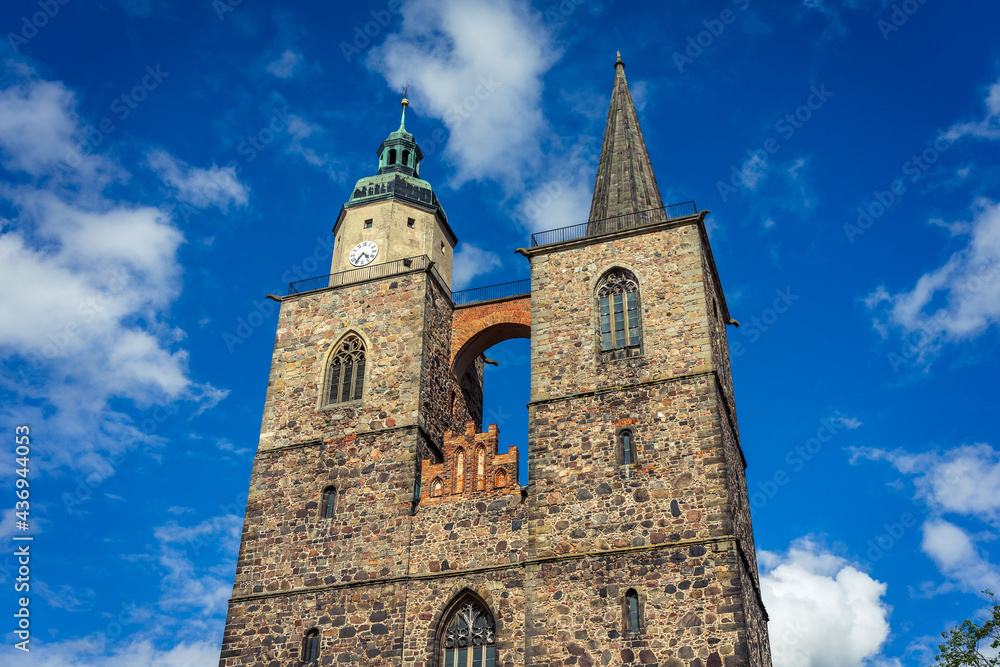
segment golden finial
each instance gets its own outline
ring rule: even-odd
[[[405,132],[405,112],[409,102],[406,96],[408,89],[409,85],[408,84],[404,87],[403,96],[401,101],[402,111],[401,121],[399,131]]]

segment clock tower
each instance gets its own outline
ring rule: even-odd
[[[419,177],[423,156],[413,136],[405,129],[405,112],[409,101],[403,98],[401,125],[383,141],[377,151],[379,163],[377,173],[357,181],[349,200],[343,205],[333,229],[336,238],[330,274],[423,256],[430,257],[447,287],[451,285],[453,252],[457,239],[449,224],[444,210],[429,183]]]

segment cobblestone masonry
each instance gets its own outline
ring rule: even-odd
[[[440,633],[451,603],[464,594],[482,601],[496,616],[498,667],[549,667],[625,665],[668,667],[769,667],[766,614],[760,601],[745,478],[726,350],[724,305],[702,225],[694,218],[531,251],[532,297],[456,310],[432,275],[420,272],[298,296],[283,303],[220,665],[299,665],[306,630],[321,630],[321,664],[440,667]],[[458,351],[483,331],[513,324],[532,330],[532,386],[529,410],[529,484],[517,486],[517,450],[498,455],[497,427],[481,432],[483,361],[478,354],[458,379],[453,363]],[[594,289],[602,274],[613,267],[625,267],[639,278],[644,342],[640,357],[598,362]],[[322,397],[328,353],[351,330],[362,337],[369,352],[365,396],[354,404],[326,406]],[[625,632],[625,592],[631,588],[639,595],[642,621],[638,633]],[[617,433],[624,427],[634,433],[635,463],[623,467],[616,458]],[[322,492],[335,485],[338,501],[333,519],[320,518]],[[459,449],[463,452],[462,490],[456,488]],[[479,447],[483,447],[483,483],[479,483]],[[495,483],[501,470],[509,484]],[[439,477],[441,496],[431,490]]]

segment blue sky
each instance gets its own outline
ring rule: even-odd
[[[732,314],[743,326],[729,331],[738,409],[776,667],[916,666],[930,664],[939,633],[983,607],[982,588],[1000,589],[1000,441],[995,428],[1000,276],[1000,210],[996,161],[1000,144],[1000,6],[979,2],[845,0],[674,2],[416,0],[364,3],[253,3],[234,0],[9,0],[0,17],[0,278],[1,432],[7,434],[9,460],[0,485],[0,614],[15,611],[14,427],[32,428],[32,653],[16,652],[9,633],[0,654],[6,665],[216,665],[270,362],[277,308],[263,296],[328,270],[332,224],[354,181],[375,171],[375,149],[398,122],[400,90],[410,83],[408,124],[426,155],[421,175],[433,184],[457,234],[456,289],[528,277],[527,262],[512,252],[537,231],[586,221],[619,48],[665,203],[693,200],[709,214],[713,248]],[[513,340],[490,350],[501,366],[487,368],[487,420],[501,424],[501,443],[526,451],[527,343]]]

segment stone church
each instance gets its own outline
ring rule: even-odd
[[[456,235],[430,183],[420,178],[422,151],[403,121],[378,147],[378,173],[359,180],[336,220],[331,275],[291,285],[281,304],[258,449],[254,459],[243,532],[219,665],[345,665],[428,667],[543,667],[627,665],[669,667],[771,666],[766,612],[762,603],[726,338],[730,318],[701,212],[693,203],[663,205],[619,55],[589,218],[580,225],[536,234],[520,252],[530,265],[530,280],[453,293],[450,288]],[[498,451],[499,429],[483,423],[484,351],[510,338],[531,338],[528,452]],[[527,486],[519,485],[518,463],[527,457]]]

